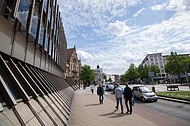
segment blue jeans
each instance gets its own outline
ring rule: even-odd
[[[104,95],[103,97],[103,95],[99,95],[99,99],[100,105],[102,103],[103,104]]]
[[[116,107],[118,110],[119,104],[120,101],[121,108],[121,112],[123,112],[123,109],[122,98],[117,98],[116,101],[117,99],[117,105]]]

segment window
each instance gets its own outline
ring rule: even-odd
[[[163,68],[163,66],[160,67]]]
[[[16,0],[4,0],[4,2],[2,3],[0,1],[0,7],[1,5],[2,4],[4,4],[2,6],[1,13],[2,15],[6,15],[9,14],[7,15],[11,14],[12,11],[13,13],[13,8],[16,2]]]
[[[160,60],[162,60],[161,57]]]
[[[154,60],[157,61],[157,58]]]
[[[49,7],[49,9],[48,20],[50,23],[51,11],[51,7]]]
[[[51,53],[52,49],[51,51],[52,47],[52,40],[50,40],[50,43],[49,54],[51,57]]]
[[[52,52],[53,50],[52,54],[53,52],[52,56],[53,60],[55,55],[53,54],[55,54],[54,50],[55,52],[55,47],[53,43],[53,48]]]
[[[157,55],[154,55],[154,57],[157,57]]]
[[[160,70],[163,72],[164,72],[164,70]]]
[[[51,28],[53,29],[54,23],[54,14],[52,17],[52,24]]]
[[[158,62],[156,62],[156,65],[158,65]]]
[[[26,27],[28,15],[30,5],[29,4],[28,0],[20,0],[20,2],[17,14],[17,18],[24,26],[25,27]]]
[[[151,64],[154,65],[154,63]]]
[[[159,63],[162,64],[162,62]]]
[[[34,11],[33,13],[32,22],[31,29],[31,33],[36,40],[37,27],[38,25],[38,17]]]
[[[44,0],[44,4],[43,9],[45,12],[46,14],[47,8],[47,0]]]
[[[45,48],[46,52],[48,49],[48,38],[49,38],[47,33],[46,37]]]
[[[153,59],[150,60],[153,61]]]
[[[42,47],[43,46],[43,42],[44,32],[44,28],[42,24],[41,27],[40,36],[39,43]]]

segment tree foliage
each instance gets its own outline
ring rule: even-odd
[[[170,74],[175,75],[180,75],[180,74],[185,72],[183,68],[183,66],[186,62],[188,66],[189,64],[189,58],[185,58],[187,57],[177,55],[177,53],[171,52],[171,53],[170,57],[169,55],[167,59],[168,61],[165,66],[165,71]]]
[[[138,73],[139,72],[141,80],[146,78],[147,80],[149,78],[148,73],[149,71],[150,73],[150,67],[145,64],[143,67],[143,65],[139,65],[137,69]]]
[[[104,74],[104,78],[106,82],[108,81],[107,78],[106,74],[105,76]]]
[[[91,68],[89,65],[85,65],[83,66],[82,66],[80,74],[80,79],[84,81],[84,84],[88,84],[89,82],[94,80],[95,76],[94,75],[94,70],[92,69]]]
[[[112,82],[112,80],[110,76],[108,80],[110,82]]]
[[[155,73],[153,74],[156,76],[158,76],[159,73],[160,75],[160,68],[156,65],[152,65],[151,64],[150,71]]]
[[[130,81],[134,80],[139,77],[140,74],[138,73],[137,69],[133,63],[131,63],[129,67],[129,68],[125,74],[126,81]]]

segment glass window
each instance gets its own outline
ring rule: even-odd
[[[11,13],[13,10],[14,5],[16,1],[17,0],[4,0],[2,7],[1,12],[4,16],[4,13],[6,15],[7,14],[11,14]],[[0,5],[1,7],[1,3],[0,1]],[[1,1],[2,1],[3,0],[1,0]]]
[[[38,22],[38,17],[34,11],[33,14],[32,21],[31,30],[31,34],[32,34],[35,39],[36,37],[37,30]]]
[[[55,21],[54,33],[55,36],[56,34],[56,29],[57,31],[56,26],[57,26]]]
[[[160,60],[162,60],[161,57]]]
[[[163,66],[160,67],[163,68]]]
[[[52,17],[52,27],[51,27],[53,30],[54,22],[54,14]]]
[[[50,43],[49,54],[51,57],[51,53],[52,49],[51,51],[52,47],[52,40],[50,40]]]
[[[153,61],[153,59],[150,60]]]
[[[41,27],[40,36],[39,43],[42,47],[43,46],[43,42],[44,32],[44,28],[42,24]]]
[[[154,57],[157,57],[157,55],[154,55]]]
[[[162,64],[162,62],[159,63]]]
[[[157,61],[157,58],[154,60]]]
[[[151,64],[154,65],[154,63]]]
[[[48,48],[48,37],[49,37],[47,33],[46,38],[45,49],[47,52]]]
[[[17,18],[26,28],[27,21],[29,9],[29,6],[30,8],[28,0],[20,0],[20,2],[17,14]]]
[[[51,7],[49,7],[49,9],[48,20],[50,23],[51,11]]]
[[[52,54],[53,52],[52,56],[53,60],[54,58],[55,51],[54,53],[55,49],[55,46],[53,44],[53,50]]]
[[[156,62],[156,65],[158,65],[158,62]]]
[[[47,0],[44,0],[44,4],[43,9],[45,12],[46,14],[47,6]]]

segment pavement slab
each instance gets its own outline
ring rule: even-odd
[[[105,104],[99,104],[98,98],[98,94],[97,96],[96,93],[92,95],[90,91],[81,89],[81,90],[76,91],[73,99],[71,116],[70,125],[73,126],[119,126],[127,126],[125,125],[135,126],[139,125],[144,126],[157,126],[157,124],[156,124],[137,114],[136,113],[130,114],[125,113],[123,114],[119,113],[121,112],[120,107],[117,112],[114,107],[115,107],[115,102],[111,100],[105,96],[104,103]],[[124,108],[124,112],[126,112],[125,106]]]

